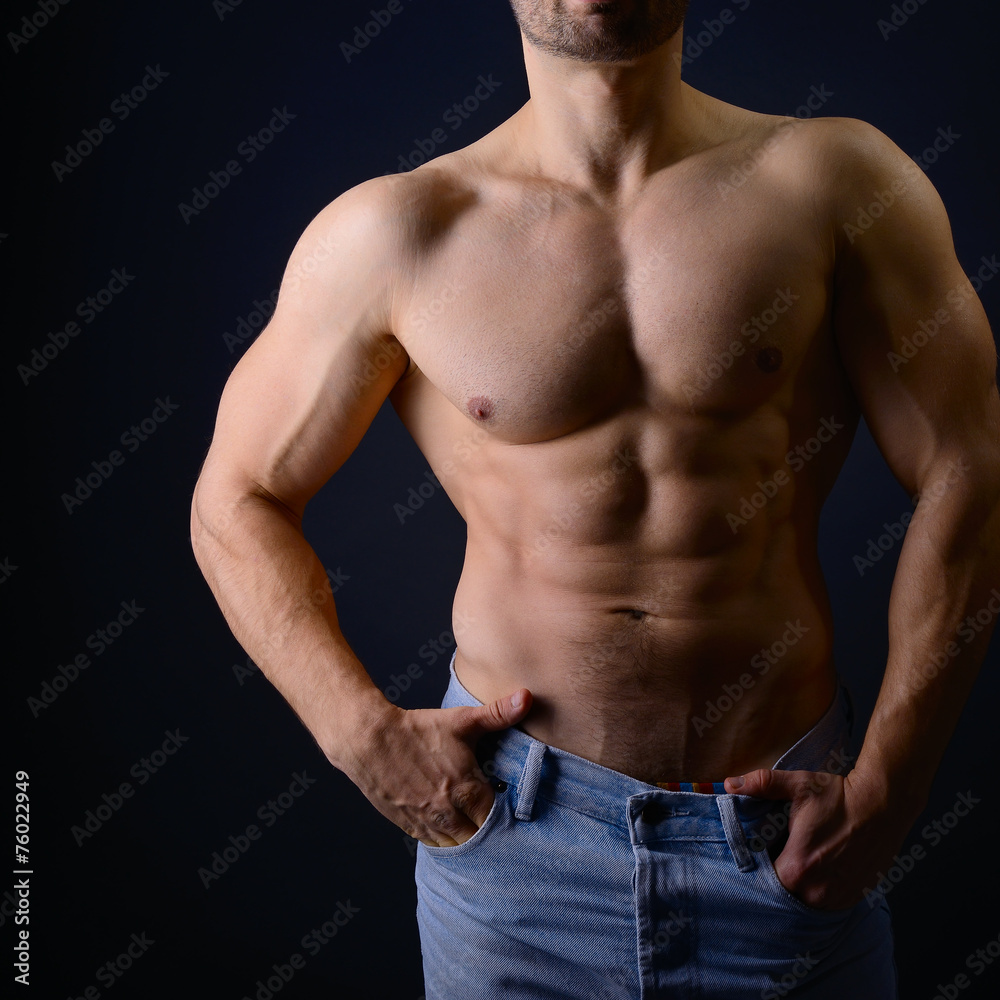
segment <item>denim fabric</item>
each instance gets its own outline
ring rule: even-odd
[[[476,753],[496,792],[488,818],[468,842],[452,847],[416,846],[417,909],[427,1000],[677,1000],[682,998],[830,1000],[892,1000],[897,996],[890,916],[886,900],[837,911],[818,911],[784,890],[771,863],[784,843],[785,804],[738,795],[664,790],[534,739],[515,727],[482,738]],[[844,757],[851,726],[850,697],[844,684],[824,717],[773,765],[778,768],[845,772]],[[482,704],[458,682],[452,657],[450,682],[441,707]]]

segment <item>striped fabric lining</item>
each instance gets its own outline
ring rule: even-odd
[[[725,790],[724,782],[656,782],[657,786],[666,790],[673,791],[678,791],[695,792],[707,794],[727,794]]]

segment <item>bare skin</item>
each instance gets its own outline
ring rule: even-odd
[[[929,680],[917,669],[953,639],[960,620],[986,605],[999,576],[1000,415],[994,347],[984,313],[956,259],[942,203],[914,163],[874,128],[848,118],[800,121],[744,111],[691,89],[678,76],[680,35],[633,61],[605,63],[567,59],[524,43],[532,100],[492,134],[407,174],[374,179],[345,192],[310,224],[290,260],[275,316],[235,369],[222,397],[215,437],[195,492],[191,524],[195,553],[236,636],[292,705],[326,754],[392,822],[429,845],[464,843],[487,816],[493,795],[472,754],[481,734],[515,724],[536,738],[647,782],[747,776],[740,792],[794,800],[788,843],[775,866],[786,885],[813,906],[851,906],[900,844],[918,813],[982,659],[992,624]],[[468,550],[454,605],[458,676],[484,708],[402,711],[383,698],[342,636],[320,562],[300,532],[304,506],[353,451],[387,397],[468,525]],[[846,780],[768,769],[819,718],[835,696],[831,613],[816,548],[819,515],[863,414],[900,484],[922,498],[903,545],[889,612],[890,653],[881,694],[856,768]],[[950,323],[901,367],[886,358],[941,308]],[[725,689],[751,674],[742,698],[708,729],[696,724]],[[893,203],[864,231],[844,227],[895,183]]]

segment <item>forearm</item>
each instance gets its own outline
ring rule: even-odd
[[[292,707],[334,765],[338,763],[350,738],[387,704],[341,633],[329,581],[318,557],[304,537],[296,519],[262,496],[198,482],[192,507],[192,546],[197,560],[237,640]]]
[[[946,475],[941,468],[927,479],[930,486],[920,499],[902,548],[890,598],[888,659],[884,678],[857,764],[859,775],[868,776],[894,806],[917,815],[924,806],[932,781],[983,662],[1000,606],[1000,464],[993,446],[964,462],[961,475]],[[948,488],[934,489],[941,482]]]

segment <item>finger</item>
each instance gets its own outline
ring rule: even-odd
[[[475,825],[476,831],[483,825],[491,810],[496,793],[490,785],[484,782],[476,782],[475,785],[464,787],[453,799],[455,806]]]
[[[768,799],[794,799],[800,794],[811,772],[803,771],[790,771],[766,769],[758,769],[739,776],[725,778],[725,787],[728,792]]]
[[[429,837],[418,838],[420,842],[426,846],[435,847],[445,847],[458,846],[458,842],[444,834],[438,834],[436,840]]]
[[[428,826],[434,825],[424,836],[417,839],[429,846],[457,846],[474,836],[485,821],[491,810],[495,794],[491,786],[484,781],[477,781],[462,786],[455,791],[452,797],[453,812],[449,815],[441,813],[433,816]]]
[[[484,705],[467,709],[460,729],[465,737],[475,739],[484,733],[502,730],[516,724],[523,719],[530,709],[532,698],[530,691],[525,688],[520,688],[509,695]]]
[[[446,811],[442,810],[429,813],[424,817],[424,836],[433,840],[440,846],[454,846],[463,843],[474,835],[480,827],[459,807],[454,804]],[[471,797],[458,795],[459,802],[472,801]]]

